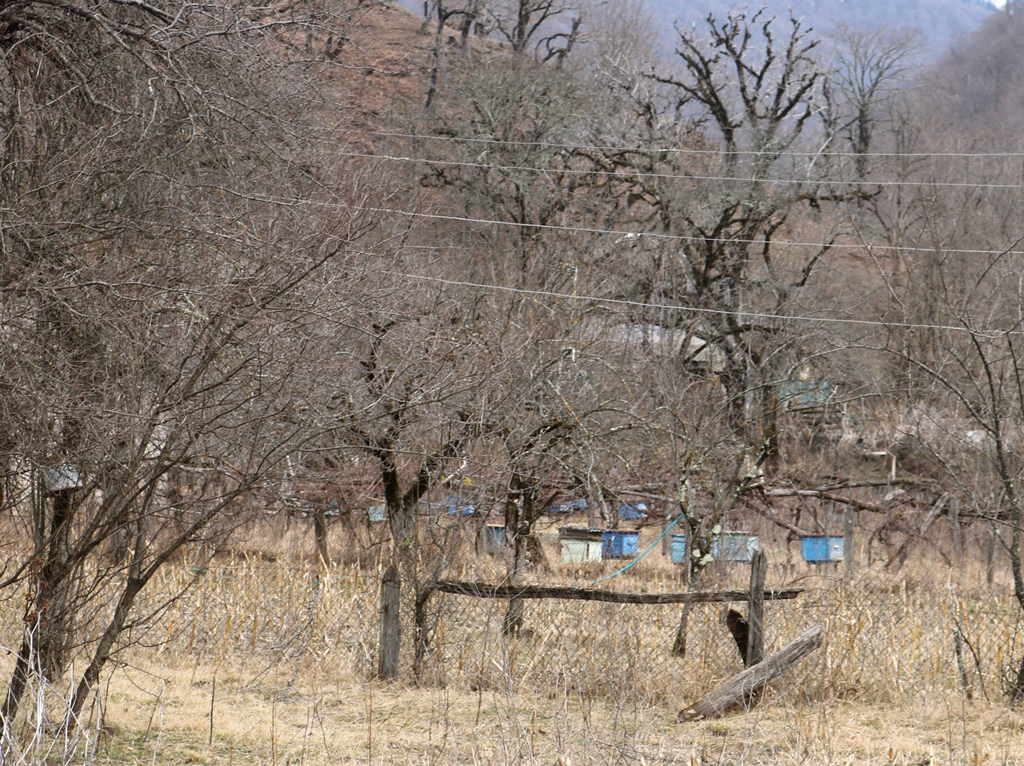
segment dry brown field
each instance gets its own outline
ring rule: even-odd
[[[986,586],[983,569],[969,565],[956,572],[927,550],[894,576],[863,565],[851,578],[839,564],[823,569],[783,561],[779,550],[770,550],[769,586],[791,585],[807,589],[798,599],[766,607],[768,652],[815,625],[824,626],[826,643],[750,707],[714,721],[676,723],[677,712],[743,667],[723,623],[723,605],[697,605],[691,614],[686,658],[669,654],[680,608],[551,601],[529,601],[523,634],[511,640],[500,635],[503,602],[440,594],[431,601],[436,621],[425,678],[418,686],[411,679],[411,657],[402,656],[403,678],[389,685],[375,680],[379,566],[366,558],[323,570],[310,563],[311,538],[305,522],[256,531],[231,557],[218,557],[204,572],[183,561],[165,571],[149,596],[152,603],[192,582],[184,596],[133,632],[89,714],[88,737],[66,756],[58,739],[44,736],[33,747],[30,728],[61,695],[59,687],[47,690],[22,732],[29,762],[295,764],[635,764],[1024,764],[1024,716],[1005,702],[1005,675],[1024,647],[1006,571]],[[646,593],[681,589],[675,568],[656,549],[639,565],[601,586]],[[586,584],[626,563],[607,561],[588,569],[556,565],[536,580]],[[473,553],[468,543],[453,577],[494,581],[501,563]],[[744,587],[746,566],[720,565],[701,587]],[[4,612],[3,645],[15,646],[13,610]],[[331,543],[343,554],[347,544],[337,528]],[[10,673],[10,653],[0,660],[1,672]],[[641,549],[657,534],[645,529]],[[557,559],[548,531],[549,558]]]

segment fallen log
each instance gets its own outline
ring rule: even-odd
[[[442,580],[435,585],[435,591],[483,598],[506,599],[552,599],[583,600],[613,603],[658,605],[663,604],[730,602],[748,601],[750,591],[742,590],[708,591],[694,591],[671,593],[633,593],[562,586],[518,585],[500,585]],[[765,600],[783,600],[794,599],[803,592],[802,588],[764,590]]]
[[[721,684],[700,701],[680,711],[677,716],[678,722],[720,717],[731,708],[749,701],[773,679],[783,674],[798,661],[819,647],[823,644],[822,627],[818,626],[806,632],[790,643],[758,664],[754,665],[735,675]]]

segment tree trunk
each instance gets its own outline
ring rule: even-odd
[[[508,600],[502,626],[502,634],[507,637],[516,636],[522,628],[524,607],[522,599],[514,597]],[[525,540],[519,535],[517,530],[513,542],[513,558],[508,580],[511,585],[518,585],[520,581],[526,552]]]
[[[419,684],[422,680],[430,642],[430,631],[428,605],[435,588],[431,586],[417,596],[414,611],[414,655],[413,672],[415,681]]]
[[[761,443],[767,454],[763,464],[769,474],[774,475],[779,467],[780,455],[780,444],[778,422],[778,398],[773,383],[767,382],[762,385],[761,410]]]
[[[8,688],[3,707],[0,713],[0,726],[6,731],[13,725],[13,721],[16,716],[27,685],[32,652],[32,644],[28,633],[30,629],[26,626],[26,630]]]
[[[844,521],[844,562],[847,578],[852,577],[855,570],[855,517],[853,508],[849,506],[845,506],[843,519]]]
[[[525,564],[525,558],[528,554],[527,539],[530,535],[530,518],[532,514],[532,503],[527,495],[521,491],[517,485],[505,500],[506,541],[510,548],[511,560],[506,559],[506,582],[512,585],[519,585]],[[523,601],[514,597],[508,600],[502,624],[502,635],[506,637],[517,635],[522,628],[523,620]],[[521,505],[516,503],[516,494],[520,499]]]
[[[64,725],[67,732],[72,732],[77,728],[82,707],[99,680],[100,673],[111,655],[112,650],[123,629],[136,598],[145,585],[145,580],[132,578],[127,582],[119,600],[113,616],[98,644],[91,661],[84,673],[70,702]]]
[[[1022,533],[1020,528],[1021,520],[1021,514],[1015,503],[1011,507],[1011,522],[1012,526],[1010,552],[1011,565],[1014,582],[1014,595],[1020,609],[1024,612],[1024,573],[1022,569],[1021,547]],[[1017,705],[1024,701],[1024,656],[1022,656],[1019,663],[1014,684],[1011,695],[1012,704]]]
[[[990,534],[988,544],[986,567],[986,583],[990,586],[994,584],[998,550],[998,534],[993,523],[990,528]]]
[[[681,609],[680,618],[676,633],[671,650],[672,655],[682,658],[686,656],[687,646],[688,620],[693,603],[685,603]],[[700,571],[692,566],[693,562],[692,553],[693,535],[687,522],[686,537],[686,561],[684,574],[687,590],[695,590]]]
[[[949,520],[955,561],[958,566],[962,566],[964,553],[959,516],[959,510],[960,502],[958,497],[950,497],[947,513]]]
[[[680,619],[671,651],[673,655],[681,658],[685,657],[687,649],[688,618],[692,607],[692,603],[685,603],[681,610]]]
[[[54,495],[52,517],[47,525],[45,500],[40,492],[33,497],[33,511],[35,515],[35,549],[42,563],[34,583],[35,593],[26,607],[22,642],[0,714],[0,724],[10,725],[16,717],[27,686],[32,666],[37,667],[45,678],[51,679],[63,671],[65,661],[72,639],[69,603],[74,596],[67,590],[73,586],[68,580],[70,569],[67,559],[68,537],[73,507],[71,493],[61,492]]]

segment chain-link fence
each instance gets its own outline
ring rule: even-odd
[[[802,663],[786,681],[786,692],[812,699],[834,696],[885,704],[949,688],[996,700],[1003,694],[1024,650],[1021,613],[1006,585],[883,576],[869,568],[849,578],[841,567],[775,563],[769,566],[768,587],[798,587],[804,590],[796,599],[765,602],[765,650],[768,655],[813,626],[824,627],[825,645]],[[634,697],[677,704],[699,698],[717,683],[742,669],[741,657],[723,619],[729,607],[746,613],[746,603],[698,603],[687,609],[685,656],[672,652],[684,607],[677,605],[641,605],[555,599],[526,599],[519,633],[510,637],[503,630],[507,601],[436,592],[425,609],[426,652],[419,679],[424,684],[473,689],[526,689],[543,695],[577,690],[581,696]],[[182,578],[195,578],[194,586],[153,623],[146,641],[198,661],[245,658],[247,667],[258,666],[286,678],[312,666],[335,677],[373,677],[378,666],[380,567],[338,566],[326,572],[314,566],[245,558],[199,570],[169,569],[153,595],[183,586]],[[682,591],[679,573],[661,565],[637,568],[599,584],[600,588],[649,593]],[[588,587],[626,562],[607,562],[590,568],[565,565],[529,573],[531,582]],[[403,582],[401,678],[413,677],[413,583]],[[714,567],[700,580],[700,590],[746,587],[749,565],[736,563]],[[502,562],[481,557],[478,564],[450,568],[449,577],[495,582]]]

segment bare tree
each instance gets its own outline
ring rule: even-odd
[[[462,323],[460,305],[441,290],[414,290],[408,284],[403,291],[393,291],[389,306],[376,306],[351,322],[357,333],[334,338],[334,354],[340,363],[329,365],[330,382],[323,383],[328,405],[320,404],[317,420],[333,435],[332,443],[320,442],[319,449],[360,451],[376,462],[376,485],[383,496],[390,533],[390,559],[403,583],[414,589],[413,633],[415,678],[422,681],[430,643],[431,623],[428,604],[436,583],[448,566],[458,541],[458,516],[449,521],[439,493],[448,491],[442,478],[465,460],[469,443],[481,433],[484,420],[478,393],[489,372],[479,361],[472,334]]]
[[[6,598],[24,588],[23,636],[1,710],[4,756],[14,747],[14,722],[30,683],[56,681],[73,656],[84,656],[85,667],[66,706],[65,729],[74,730],[103,670],[128,633],[152,615],[136,613],[140,594],[158,571],[191,543],[204,542],[212,552],[245,517],[247,496],[300,440],[288,415],[300,389],[294,374],[309,305],[302,302],[302,286],[336,260],[373,225],[363,213],[360,173],[352,167],[346,191],[352,207],[326,207],[338,191],[309,171],[308,134],[304,108],[291,99],[303,91],[279,77],[286,39],[275,33],[296,30],[296,24],[235,7],[235,18],[188,4],[60,3],[26,0],[0,10],[0,117],[5,145],[0,196],[0,288],[4,296],[0,330],[9,349],[0,376],[4,441],[0,458],[10,480],[4,508],[19,510],[0,588]]]
[[[864,261],[876,275],[880,287],[873,305],[887,326],[883,332],[863,331],[853,344],[881,359],[894,359],[892,368],[882,367],[886,393],[899,428],[894,450],[907,468],[936,477],[960,504],[955,527],[978,518],[993,526],[1009,553],[1015,598],[1024,610],[1019,485],[1022,468],[1021,445],[1021,307],[1022,232],[1020,222],[1006,212],[1021,205],[1017,174],[997,152],[1005,146],[989,137],[963,132],[936,135],[926,129],[935,105],[923,99],[906,112],[893,142],[897,149],[910,149],[914,156],[876,165],[889,170],[896,181],[867,206],[873,219],[853,218],[865,246]],[[1024,662],[1015,657],[1009,693],[1015,704],[1024,699]],[[968,141],[989,151],[975,155],[947,151]]]
[[[831,247],[835,234],[821,217],[821,206],[860,198],[864,193],[828,184],[814,156],[826,140],[822,86],[826,70],[817,57],[818,44],[794,18],[779,32],[775,20],[762,11],[751,15],[736,12],[723,21],[709,16],[705,35],[681,29],[677,48],[679,72],[644,71],[641,60],[618,57],[613,50],[603,56],[597,72],[619,114],[633,117],[608,125],[621,149],[590,154],[613,175],[633,220],[644,220],[653,237],[632,239],[622,244],[643,257],[654,271],[637,274],[633,293],[656,305],[677,307],[667,315],[661,308],[643,320],[692,334],[701,344],[688,346],[692,354],[721,353],[724,367],[717,373],[730,408],[730,424],[739,431],[758,423],[746,436],[757,451],[762,441],[777,449],[774,384],[800,364],[800,341],[779,318],[799,304]],[[792,237],[797,222],[813,227],[821,244],[802,246],[776,244]],[[591,144],[610,144],[595,137]]]
[[[532,47],[536,47],[543,60],[562,60],[568,55],[579,36],[581,23],[578,9],[563,0],[490,0],[486,7],[487,18],[496,33],[506,40],[516,54],[526,52]]]
[[[495,225],[466,227],[464,236],[499,257],[469,259],[470,274],[481,282],[498,282],[510,286],[551,289],[571,285],[576,273],[568,262],[582,263],[591,236],[557,231],[580,220],[591,220],[607,197],[589,159],[576,156],[571,149],[589,129],[588,88],[571,74],[526,58],[494,54],[480,61],[475,67],[452,77],[446,94],[446,110],[426,125],[430,133],[458,139],[438,141],[426,136],[415,145],[428,162],[423,169],[423,184],[442,192],[443,211],[451,215],[499,222]]]
[[[836,102],[836,107],[830,117],[836,124],[829,126],[830,132],[842,137],[853,151],[856,179],[865,181],[869,170],[869,159],[878,125],[892,114],[894,101],[905,87],[920,46],[919,35],[912,30],[889,29],[869,30],[840,25],[830,35],[834,48],[831,73],[828,78],[829,90],[828,97]]]
[[[967,501],[960,517],[978,517],[994,523],[1009,553],[1016,600],[1024,610],[1024,573],[1021,551],[1023,517],[1018,486],[1024,465],[1021,449],[1022,362],[1020,340],[1023,325],[1019,310],[1020,238],[1003,252],[995,254],[974,269],[948,259],[939,266],[944,276],[937,299],[947,316],[946,325],[939,331],[937,349],[927,355],[915,356],[904,346],[889,345],[888,352],[899,349],[900,360],[915,370],[914,415],[905,426],[906,438],[916,452]],[[1024,661],[1018,659],[1010,694],[1014,704],[1024,700]]]

